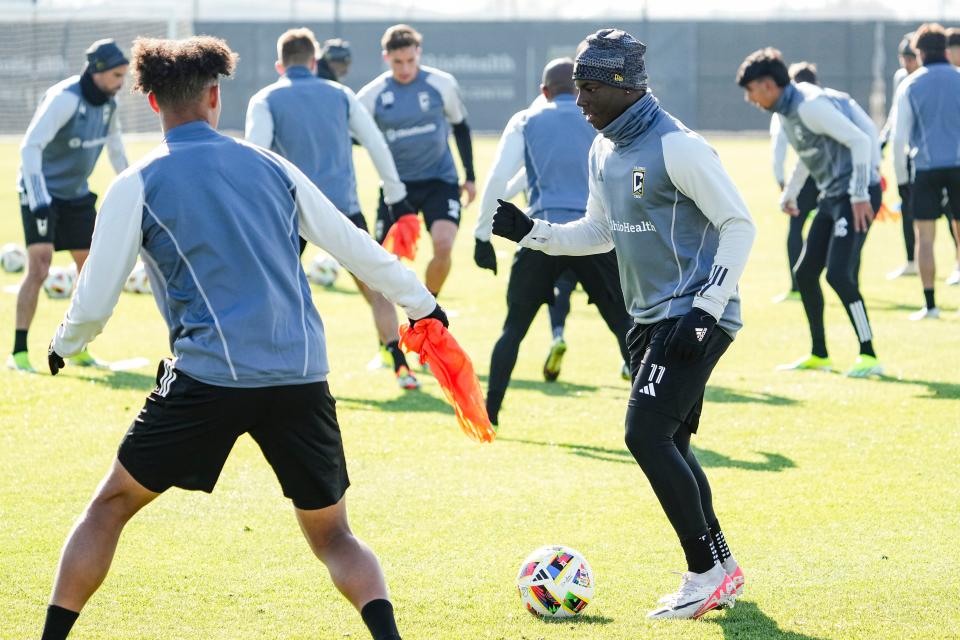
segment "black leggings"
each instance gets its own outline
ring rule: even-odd
[[[799,291],[796,276],[793,270],[801,255],[804,241],[803,236],[803,230],[807,222],[810,213],[817,208],[819,192],[812,178],[808,178],[800,192],[797,198],[797,206],[799,210],[799,215],[790,217],[787,241],[787,250],[791,280],[791,291]]]
[[[846,196],[824,198],[811,225],[803,251],[794,269],[811,334],[813,355],[827,357],[827,350],[823,317],[824,301],[820,281],[821,274],[826,267],[826,280],[842,302],[857,336],[862,353],[873,355],[872,342],[872,331],[859,285],[860,254],[867,234],[854,231],[851,204]],[[870,188],[871,204],[875,212],[879,208],[880,190],[877,185]]]
[[[553,335],[562,334],[565,326],[565,322],[571,308],[570,299],[573,291],[577,285],[576,274],[569,269],[566,269],[557,280],[554,286],[554,302],[548,305],[549,319]]]

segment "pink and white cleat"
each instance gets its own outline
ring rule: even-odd
[[[697,619],[712,610],[733,602],[736,588],[732,579],[726,572],[721,565],[717,564],[707,572],[700,574],[684,572],[679,590],[675,593],[660,599],[660,607],[648,613],[646,618],[657,619]]]

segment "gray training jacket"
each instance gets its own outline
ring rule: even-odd
[[[621,283],[629,314],[641,325],[685,315],[694,306],[717,318],[719,326],[733,338],[742,325],[737,284],[743,272],[756,231],[745,204],[716,154],[706,141],[663,110],[654,96],[648,93],[600,132],[591,149],[587,216],[575,222],[558,226],[539,219],[520,245],[554,255],[585,255],[617,250]]]

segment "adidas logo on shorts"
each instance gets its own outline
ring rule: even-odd
[[[707,328],[696,328],[695,331],[698,341],[698,342],[702,342],[706,336],[707,332]]]

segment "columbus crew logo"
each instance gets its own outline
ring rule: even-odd
[[[640,198],[643,196],[644,192],[645,168],[634,168],[632,174],[632,193],[635,198]]]

